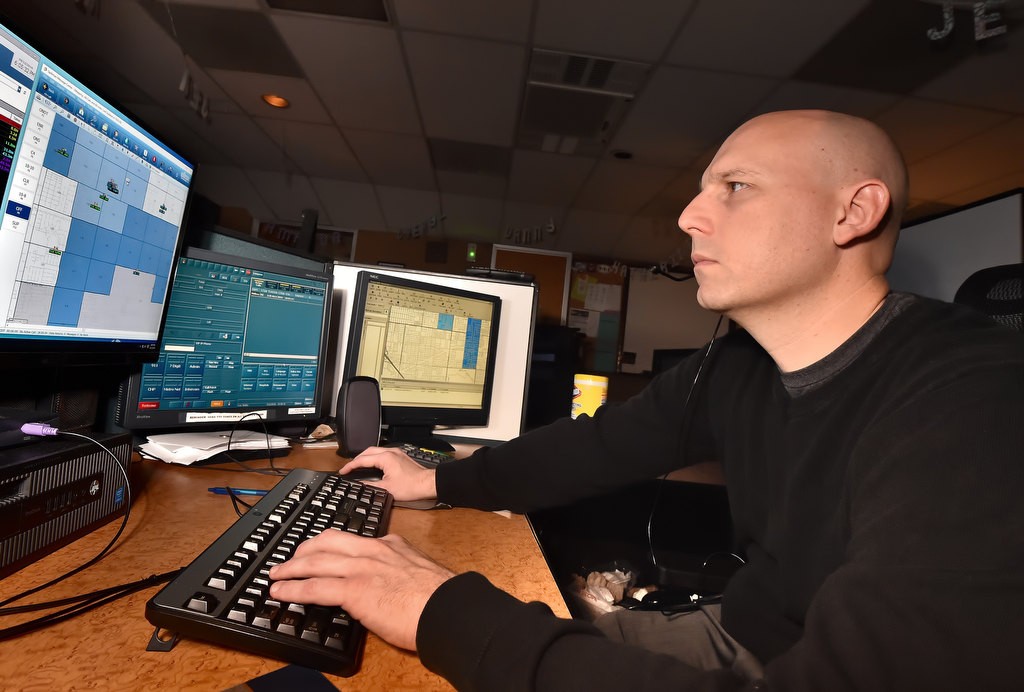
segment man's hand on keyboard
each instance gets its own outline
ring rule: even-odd
[[[436,498],[436,489],[433,469],[424,468],[399,449],[394,447],[370,447],[341,468],[338,472],[343,475],[359,468],[379,468],[383,473],[383,478],[378,481],[371,481],[372,484],[389,491],[397,501],[431,500]]]
[[[399,536],[391,534],[381,538],[367,538],[331,529],[299,545],[291,559],[272,568],[270,576],[273,581],[270,594],[280,601],[324,605],[340,606],[383,639],[401,648],[415,650],[416,633],[420,615],[434,591],[455,574],[436,563]]]

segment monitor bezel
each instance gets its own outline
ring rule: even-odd
[[[129,430],[150,432],[239,428],[261,429],[265,424],[272,433],[283,427],[318,422],[326,416],[330,398],[326,395],[332,383],[328,357],[330,338],[333,329],[332,314],[334,295],[333,286],[334,278],[332,265],[325,263],[323,270],[319,272],[310,269],[225,254],[187,245],[175,265],[175,273],[170,284],[172,291],[177,275],[177,271],[184,259],[208,261],[300,278],[307,278],[326,281],[326,289],[318,357],[318,373],[313,412],[298,414],[282,413],[283,406],[258,406],[230,409],[238,412],[267,409],[267,417],[244,418],[237,421],[184,421],[176,419],[178,411],[167,409],[147,412],[141,416],[138,407],[141,389],[142,367],[136,368],[122,385],[118,403],[117,424]],[[163,346],[162,337],[157,354]],[[166,303],[170,304],[170,292]],[[222,412],[229,409],[216,409]]]
[[[494,377],[497,364],[497,349],[502,299],[496,295],[467,290],[444,284],[410,279],[392,274],[361,269],[357,275],[352,297],[348,336],[342,378],[345,383],[357,374],[357,364],[359,349],[363,336],[363,318],[369,284],[376,282],[430,292],[485,301],[492,305],[492,315],[486,357],[482,402],[479,408],[404,406],[381,403],[381,423],[391,428],[419,428],[430,426],[435,433],[443,434],[446,427],[482,427],[488,425],[492,401]]]

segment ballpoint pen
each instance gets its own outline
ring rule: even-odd
[[[230,487],[230,494],[238,495],[259,496],[266,495],[268,491],[266,490],[243,488],[238,488]],[[208,491],[215,494],[224,495],[229,495],[229,488],[222,486],[208,488]]]

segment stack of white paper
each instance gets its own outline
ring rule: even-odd
[[[153,435],[148,437],[148,441],[139,447],[143,453],[166,462],[188,465],[229,450],[268,450],[268,437],[265,433],[247,430],[234,431],[195,432]],[[275,435],[269,435],[269,449],[289,447],[289,439]]]

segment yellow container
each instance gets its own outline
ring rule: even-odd
[[[575,419],[582,414],[593,416],[597,409],[607,402],[608,378],[604,376],[585,374],[575,374],[571,412],[571,418]]]

